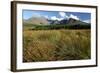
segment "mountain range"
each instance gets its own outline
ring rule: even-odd
[[[56,24],[61,25],[59,24],[66,25],[90,25],[90,23],[87,23],[80,20],[72,19],[74,18],[65,19],[58,21],[60,20],[55,20],[47,19],[44,17],[32,17],[26,20],[25,19],[23,20],[24,24],[29,24],[42,25],[52,25]]]

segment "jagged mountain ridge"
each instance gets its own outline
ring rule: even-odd
[[[69,25],[87,25],[91,23],[88,23],[78,20],[72,18],[60,20],[61,21],[55,20],[47,19],[44,17],[32,17],[26,20],[24,20],[22,21],[26,24],[30,24],[41,25],[51,25],[56,24]]]

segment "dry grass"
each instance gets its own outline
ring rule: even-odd
[[[24,37],[23,42],[24,46],[22,47],[24,47],[23,52],[23,62],[30,62],[45,61],[50,61],[65,60],[76,60],[87,59],[91,58],[90,53],[91,55],[90,50],[91,52],[90,45],[90,30],[68,30],[63,29],[59,30],[24,30],[23,37]]]

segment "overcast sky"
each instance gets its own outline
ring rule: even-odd
[[[23,10],[23,19],[28,19],[32,17],[44,17],[48,19],[57,20],[67,19],[72,18],[83,21],[89,23],[90,23],[91,18],[91,14],[90,13],[86,13],[72,12],[67,12],[53,11],[43,11],[29,10]]]

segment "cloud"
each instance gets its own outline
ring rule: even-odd
[[[68,15],[70,16],[66,15],[66,13],[64,12],[59,12],[59,15],[64,18],[68,18],[66,19],[72,18],[77,20],[81,20],[78,18],[79,17],[72,14]]]
[[[66,15],[65,18],[69,19],[69,16]]]
[[[80,20],[78,17],[72,14],[70,14],[69,18],[74,18],[72,19]]]
[[[56,16],[52,16],[51,19],[53,20],[57,20]]]
[[[67,16],[65,12],[59,12],[59,16],[60,14],[61,18],[66,19],[64,18],[68,19],[69,19],[69,18],[68,14]]]
[[[58,18],[59,21],[63,20],[65,18]]]
[[[49,19],[49,16],[47,15],[43,16],[47,19]]]
[[[89,19],[85,20],[83,20],[83,22],[90,23],[91,23],[91,20]]]
[[[64,12],[59,12],[59,15],[62,17],[66,17],[66,13]]]
[[[52,15],[51,20],[58,20],[59,21],[65,19],[63,18],[58,18],[55,16],[53,16]]]

